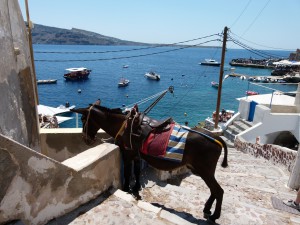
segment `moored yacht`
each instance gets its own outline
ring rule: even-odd
[[[200,65],[215,66],[220,66],[220,62],[217,61],[213,59],[205,59],[203,62],[199,63]]]
[[[160,79],[160,75],[152,71],[148,72],[145,74],[145,77],[152,80],[156,80],[159,81]]]

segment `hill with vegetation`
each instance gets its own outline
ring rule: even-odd
[[[147,45],[146,43],[142,43],[123,40],[107,36],[102,35],[97,33],[75,28],[69,29],[65,29],[35,24],[32,30],[32,40],[33,44],[53,44],[76,45]]]

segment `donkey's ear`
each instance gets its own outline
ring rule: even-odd
[[[76,109],[70,109],[71,112],[80,113],[78,114],[86,115],[88,110],[85,108],[80,108]]]

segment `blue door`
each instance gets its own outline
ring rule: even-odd
[[[255,108],[258,103],[254,101],[251,101],[250,103],[250,107],[249,112],[248,121],[252,122],[254,117],[255,112]]]

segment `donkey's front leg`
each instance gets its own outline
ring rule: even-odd
[[[141,187],[140,182],[140,173],[141,169],[140,165],[141,161],[140,158],[135,158],[134,161],[134,169],[135,181],[136,181],[134,186],[133,188],[133,192],[137,192],[139,191]]]
[[[130,161],[124,161],[124,180],[123,191],[128,192],[130,191],[130,187],[129,189],[130,184],[130,180],[132,168],[132,162]]]

